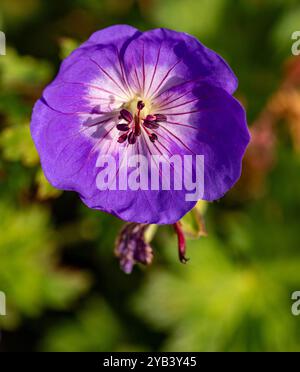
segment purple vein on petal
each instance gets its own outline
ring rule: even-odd
[[[169,110],[174,109],[179,107],[184,106],[190,103],[196,102],[201,100],[201,98],[195,98],[193,99],[192,99],[188,101],[186,101],[182,103],[180,103],[174,106],[170,106],[165,108],[161,108],[160,106],[160,111],[161,113],[165,113],[166,110]],[[172,115],[174,114],[169,114]]]
[[[150,84],[147,91],[146,96],[149,94],[150,90],[152,87],[154,79],[156,75],[158,65],[160,57],[161,50],[162,46],[162,42],[158,50],[155,66],[154,67],[152,76]]]
[[[89,56],[89,60],[95,64],[112,82],[114,82],[115,85],[128,97],[129,97],[128,92],[127,93],[121,85],[107,72],[102,66],[98,64],[98,62],[94,60],[90,57]]]
[[[182,60],[178,60],[167,72],[164,77],[158,85],[155,90],[152,94],[151,97],[153,97],[157,92],[163,84],[168,77],[169,75],[180,62],[182,62]]]
[[[195,79],[192,79],[184,81],[172,86],[171,89],[172,89],[176,88],[181,87],[187,84],[192,83],[200,82],[201,80],[206,79],[203,77],[199,77]],[[167,92],[170,88],[168,88],[160,92],[155,96],[154,95],[153,100],[157,100],[160,96]]]
[[[161,101],[160,101],[159,105],[160,109],[164,109],[164,107],[170,104],[175,102],[191,93],[193,91],[191,90],[189,91],[188,91],[181,95],[173,99],[169,100],[170,96],[167,97]]]
[[[109,118],[98,121],[94,123],[89,124],[87,123],[82,124],[87,128],[91,128],[95,126],[98,126],[99,124],[103,124],[108,122],[114,119],[115,113],[114,116],[113,116]]]
[[[138,75],[136,65],[134,68],[134,72],[135,74],[138,87],[138,88],[141,92],[142,89]]]
[[[73,115],[88,114],[85,112],[77,112],[79,111],[71,112],[64,112],[57,109],[51,106],[47,100],[43,95],[40,101],[45,105],[51,110],[57,113],[64,115]]]
[[[132,91],[128,82],[127,76],[126,76],[124,67],[120,57],[119,51],[116,48],[116,52],[118,60],[120,66],[121,74],[123,81],[126,86],[127,90],[132,93]]]
[[[145,49],[144,51],[145,47],[143,42],[142,55],[142,73],[143,85],[143,89],[142,91],[144,96],[145,90],[145,83],[146,79],[145,72]]]
[[[202,112],[205,110],[201,109],[199,110],[194,110],[185,112],[175,113],[171,113],[168,115],[173,116],[180,116],[196,113]]]
[[[199,128],[194,126],[188,125],[190,124],[186,124],[170,121],[166,121],[164,122],[172,125],[175,125],[184,127],[196,130],[199,130]]]
[[[165,127],[163,125],[159,125],[161,126],[159,127],[163,129],[178,141],[189,151],[194,155],[197,155],[177,136]]]

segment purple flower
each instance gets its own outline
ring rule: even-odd
[[[56,78],[45,90],[42,97],[35,105],[31,125],[32,136],[39,152],[44,173],[51,184],[60,189],[76,191],[87,206],[113,214],[126,221],[145,224],[171,224],[176,222],[195,205],[196,200],[186,200],[187,187],[179,189],[174,186],[165,190],[160,183],[158,189],[123,190],[118,185],[116,189],[100,190],[96,181],[101,170],[97,162],[100,155],[113,157],[119,165],[114,177],[119,173],[122,156],[140,154],[148,158],[158,155],[166,157],[176,154],[181,157],[199,155],[204,155],[204,190],[203,199],[211,201],[221,198],[235,183],[240,176],[242,158],[249,140],[244,109],[232,95],[237,87],[237,79],[227,64],[214,52],[206,48],[193,37],[186,34],[164,29],[157,29],[142,33],[128,25],[109,27],[94,34],[64,61]],[[195,163],[193,159],[190,176],[195,176]],[[178,179],[174,172],[171,181]]]

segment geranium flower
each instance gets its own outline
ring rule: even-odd
[[[221,57],[201,44],[198,40],[187,34],[164,29],[156,29],[142,33],[133,27],[121,25],[107,28],[94,34],[64,61],[56,78],[45,90],[41,98],[34,107],[31,125],[32,136],[40,156],[44,173],[51,184],[59,189],[76,191],[88,207],[110,213],[126,221],[145,224],[173,224],[194,207],[197,200],[186,200],[187,188],[165,190],[160,186],[158,190],[121,190],[100,190],[96,180],[100,171],[98,160],[100,155],[114,157],[120,166],[123,156],[139,154],[149,158],[154,155],[169,156],[204,155],[204,200],[212,201],[220,198],[236,183],[241,173],[241,163],[249,138],[244,109],[232,95],[238,86],[237,78]],[[195,162],[190,171],[195,174]]]

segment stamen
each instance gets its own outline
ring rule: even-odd
[[[154,115],[150,115],[152,114],[148,115],[147,115],[145,119],[145,120],[150,121],[151,121],[151,122],[156,120],[156,116]]]
[[[141,99],[136,103],[137,111],[133,114],[126,109],[121,109],[119,116],[119,120],[125,120],[127,123],[121,122],[117,125],[117,129],[122,132],[127,132],[118,138],[118,142],[121,143],[125,142],[127,139],[129,144],[135,144],[138,138],[142,132],[141,127],[142,125],[148,136],[151,142],[154,143],[158,138],[157,134],[151,132],[157,129],[159,128],[159,123],[167,120],[166,116],[162,114],[153,114],[149,113],[149,106],[145,111],[145,115],[142,115],[142,110],[147,106]],[[134,107],[131,106],[131,111],[134,111]],[[152,130],[149,133],[148,129]]]
[[[125,133],[126,134],[122,134],[118,139],[118,143],[124,143],[125,142],[127,138],[127,134]]]
[[[117,127],[118,130],[121,131],[128,131],[129,129],[129,128],[128,124],[118,124]]]
[[[165,115],[161,114],[155,114],[154,117],[155,115],[156,119],[155,121],[160,122],[164,122],[168,119],[167,118]]]
[[[149,137],[150,141],[154,143],[158,138],[158,137],[155,133],[151,133]]]
[[[131,131],[128,137],[128,143],[131,144],[135,144],[136,142],[136,135],[132,132]]]
[[[144,126],[150,129],[157,129],[159,126],[156,122],[147,120],[144,120],[143,122]]]
[[[132,115],[128,110],[124,109],[123,108],[120,112],[119,120],[121,118],[122,118],[129,123],[133,120],[133,116]]]

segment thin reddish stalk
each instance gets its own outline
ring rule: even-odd
[[[186,255],[186,243],[185,236],[183,231],[181,222],[179,221],[174,224],[173,225],[174,228],[178,238],[178,253],[180,262],[186,264],[188,260],[185,255]]]

